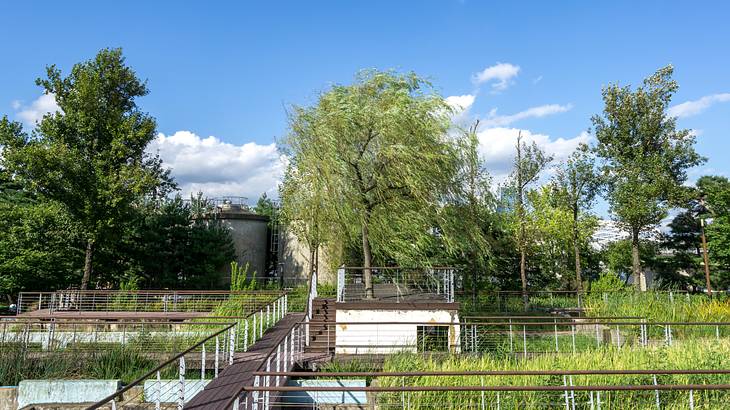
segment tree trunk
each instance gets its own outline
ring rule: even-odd
[[[367,218],[362,225],[362,239],[363,261],[363,277],[365,288],[365,299],[374,299],[374,294],[373,289],[371,264],[372,256],[369,238],[368,223]]]
[[[634,278],[635,284],[639,289],[641,291],[646,291],[647,287],[646,278],[641,265],[639,249],[639,228],[632,228],[632,270]]]
[[[576,288],[578,292],[582,292],[582,280],[581,269],[580,250],[578,234],[578,214],[577,207],[574,207],[573,212],[573,240],[575,261],[575,265],[576,281],[577,281]]]
[[[87,244],[85,252],[85,259],[84,270],[80,290],[88,290],[88,285],[91,277],[93,266],[92,268],[92,263],[94,247],[94,241],[91,239],[87,240]]]
[[[526,265],[526,251],[524,246],[520,246],[520,274],[522,286],[522,293],[524,306],[525,310],[528,310],[529,304],[529,299],[527,291]]]

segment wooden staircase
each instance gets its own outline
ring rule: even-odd
[[[332,354],[335,350],[336,333],[334,323],[336,322],[335,299],[315,298],[312,302],[312,320],[313,324],[310,325],[309,336],[309,346],[306,347],[305,351],[311,353],[323,353]]]

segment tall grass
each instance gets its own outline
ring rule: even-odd
[[[652,321],[665,322],[700,321],[730,321],[730,299],[718,296],[711,299],[703,294],[689,294],[661,292],[646,292],[627,291],[621,292],[589,294],[585,301],[585,306],[589,316],[633,316],[642,317]]]
[[[702,341],[676,345],[665,348],[625,349],[609,349],[566,355],[545,355],[522,361],[508,360],[487,355],[479,356],[426,356],[411,354],[399,354],[388,357],[383,366],[383,371],[463,371],[490,370],[544,370],[563,369],[576,370],[609,369],[625,370],[644,369],[668,370],[677,369],[730,369],[730,343]],[[503,393],[498,400],[495,392],[486,393],[442,392],[424,392],[408,395],[408,404],[411,409],[441,408],[450,409],[479,407],[482,402],[491,409],[500,399],[502,408],[542,408],[549,403],[564,403],[564,397],[555,392],[533,392]],[[505,386],[562,386],[564,382],[562,376],[421,376],[400,378],[380,378],[375,383],[381,386]],[[643,392],[602,392],[602,408],[621,409],[656,409],[655,391]],[[577,385],[652,385],[653,375],[598,375],[594,376],[572,376],[572,384]],[[657,383],[662,384],[721,384],[730,382],[730,375],[657,375]],[[723,392],[694,392],[695,408],[720,408],[730,396]],[[661,408],[688,408],[688,392],[660,392]],[[384,406],[402,404],[404,396],[399,393],[380,395],[379,402]],[[591,397],[588,392],[573,392],[579,408],[588,408]]]
[[[104,346],[98,349],[83,349],[69,348],[49,353],[33,351],[27,348],[20,343],[7,343],[2,346],[3,351],[0,355],[0,385],[17,385],[21,380],[30,379],[119,379],[127,383],[139,377],[156,366],[159,360],[130,346],[122,345]]]

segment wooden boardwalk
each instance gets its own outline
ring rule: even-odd
[[[236,354],[232,365],[228,366],[199,393],[183,406],[188,410],[214,410],[222,409],[225,403],[243,386],[253,386],[253,372],[260,371],[266,357],[272,348],[276,347],[285,336],[289,333],[296,323],[301,322],[304,318],[304,314],[298,313],[289,313],[275,325],[265,332],[262,338],[249,348],[247,352]],[[292,369],[282,369],[282,371],[289,371]]]

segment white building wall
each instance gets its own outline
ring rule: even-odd
[[[366,310],[362,309],[344,310],[338,309],[336,313],[336,354],[387,354],[401,352],[417,352],[417,330],[421,323],[425,324],[432,323],[436,326],[451,323],[459,324],[458,311],[440,310]],[[460,332],[459,325],[449,326],[449,350],[458,352],[460,348]],[[376,322],[387,322],[390,324],[380,324]]]

